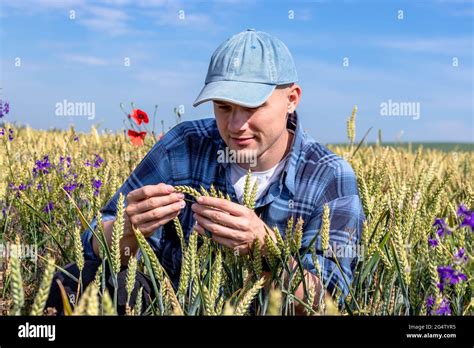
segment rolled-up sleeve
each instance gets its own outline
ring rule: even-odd
[[[101,210],[103,222],[116,219],[117,205],[118,199],[121,192],[125,197],[130,192],[146,185],[155,185],[161,183],[172,184],[171,167],[167,151],[160,140],[152,148],[122,185],[108,202]],[[84,252],[84,258],[91,260],[99,260],[93,251],[92,242],[93,233],[88,227],[81,236]],[[153,248],[157,246],[159,242],[161,227],[148,239]],[[90,223],[91,229],[96,229],[97,225],[95,217]],[[128,205],[125,200],[124,206]]]
[[[332,294],[338,287],[343,297],[347,296],[351,284],[354,278],[354,273],[359,257],[362,226],[365,218],[363,208],[358,193],[356,176],[349,164],[342,159],[334,171],[332,179],[328,181],[317,207],[310,220],[305,226],[304,230],[301,250],[306,250],[316,236],[316,242],[303,257],[303,265],[311,272],[319,275],[313,261],[312,252],[315,252],[320,268],[321,276],[324,287]],[[323,205],[328,204],[330,211],[330,217],[329,250],[322,251],[320,230],[322,225]],[[336,258],[340,267],[337,266]]]

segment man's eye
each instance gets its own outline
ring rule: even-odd
[[[219,106],[219,109],[225,111],[230,111],[231,108],[228,106]]]

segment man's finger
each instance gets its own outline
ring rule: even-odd
[[[157,196],[146,199],[138,202],[134,202],[130,204],[126,207],[126,212],[129,216],[139,214],[163,206],[168,205],[183,199],[185,194],[179,193],[171,193],[173,194],[168,194],[164,196]]]
[[[161,226],[164,225],[179,215],[179,211],[178,211],[163,217],[157,221],[153,221],[145,223],[137,227],[144,234],[148,234],[154,231]]]
[[[197,199],[197,203],[204,205],[212,207],[227,212],[232,215],[236,216],[240,216],[244,214],[247,208],[238,204],[229,201],[225,199],[206,196],[202,196]]]
[[[198,214],[194,214],[194,217],[200,226],[211,232],[212,234],[220,237],[238,241],[239,242],[241,241],[240,234],[236,233],[235,230],[226,227],[214,222],[203,216]]]
[[[211,208],[207,206],[196,203],[195,202],[192,206],[193,212],[203,216],[214,222],[218,222],[222,225],[231,228],[239,230],[244,230],[246,226],[242,226],[242,218],[229,214],[226,212],[221,211],[217,209]]]
[[[128,194],[126,198],[128,203],[133,202],[140,201],[147,198],[157,196],[166,195],[173,192],[174,190],[173,186],[164,184],[165,183],[161,183],[157,185],[147,185],[133,191]]]
[[[130,221],[135,225],[140,225],[152,221],[158,221],[164,217],[171,214],[179,211],[184,208],[185,204],[184,200],[177,201],[179,202],[157,208],[154,209],[141,214],[131,216]]]

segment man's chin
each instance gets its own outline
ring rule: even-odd
[[[231,158],[230,157],[230,162],[239,163],[243,164],[244,163],[249,163],[255,166],[258,156],[258,151],[257,147],[253,146],[247,146],[243,147],[239,146],[228,146],[228,154]]]

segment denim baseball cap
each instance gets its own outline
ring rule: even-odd
[[[257,107],[261,105],[269,98],[276,86],[299,81],[291,53],[283,42],[270,34],[252,29],[247,30],[234,35],[226,40],[216,49],[211,58],[204,86],[193,104],[194,108],[205,101],[216,100],[225,101],[247,107]]]

